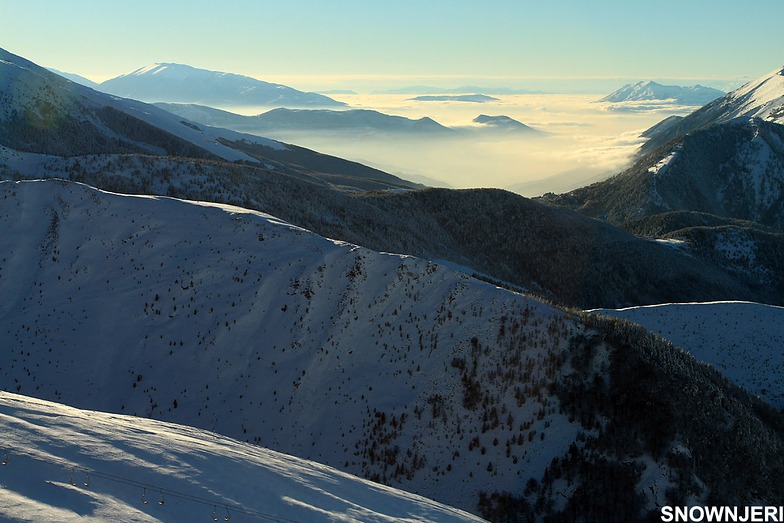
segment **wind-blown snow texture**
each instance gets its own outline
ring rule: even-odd
[[[420,497],[363,480],[325,466],[226,438],[214,433],[183,426],[120,415],[81,410],[0,391],[0,452],[5,463],[0,469],[0,521],[27,522],[53,521],[136,522],[175,521],[188,522],[217,520],[297,522],[328,521],[361,522],[456,522],[481,521],[476,517]]]
[[[558,413],[557,400],[546,389],[560,371],[559,362],[574,326],[562,311],[416,258],[386,254],[323,238],[265,215],[240,209],[166,199],[112,195],[75,183],[53,182],[0,182],[0,296],[0,344],[10,349],[0,356],[0,385],[11,390],[87,408],[153,417],[201,427],[335,466],[473,511],[479,490],[514,489],[530,475],[539,477],[550,460],[564,452],[581,427]],[[482,403],[491,394],[493,404]]]
[[[625,319],[640,324],[693,354],[698,360],[713,365],[734,382],[780,409],[784,408],[784,308],[747,302],[716,302],[712,303],[688,303],[668,304],[620,309],[600,309],[592,311]]]
[[[716,109],[722,108],[724,111],[719,120],[724,121],[742,116],[747,119],[758,118],[773,122],[777,122],[784,118],[784,68],[779,68],[762,77],[748,83],[716,101]]]
[[[416,258],[376,252],[325,238],[258,212],[213,204],[106,193],[81,184],[54,180],[0,183],[0,347],[0,389],[94,410],[155,418],[209,430],[328,465],[494,519],[525,514],[537,520],[587,510],[603,521],[608,511],[622,511],[627,521],[649,514],[673,495],[704,502],[713,491],[734,502],[778,498],[781,485],[765,481],[779,470],[782,442],[776,412],[658,338],[621,322],[564,311]],[[613,500],[603,500],[590,493],[598,484],[613,491]],[[738,423],[729,429],[715,420],[728,416]],[[723,468],[746,466],[728,479]],[[678,460],[682,453],[694,453],[693,461]]]

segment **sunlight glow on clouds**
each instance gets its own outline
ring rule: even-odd
[[[531,196],[577,185],[607,171],[620,170],[641,143],[638,134],[662,119],[668,114],[654,113],[615,113],[606,111],[604,105],[594,103],[595,95],[508,95],[493,103],[425,102],[412,101],[410,95],[342,95],[337,97],[353,106],[379,110],[385,113],[417,119],[428,115],[443,125],[458,128],[477,128],[471,121],[480,114],[506,115],[547,134],[537,137],[494,133],[478,130],[465,136],[445,138],[348,137],[344,135],[285,132],[267,136],[364,163],[415,181],[420,177],[456,188],[479,187],[510,187],[573,171],[570,175],[536,187],[543,191],[525,194]],[[251,115],[263,112],[261,108],[245,111]]]

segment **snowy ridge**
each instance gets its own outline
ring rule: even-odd
[[[779,68],[764,76],[747,83],[720,100],[720,105],[727,110],[721,120],[727,120],[738,117],[751,118],[759,118],[774,122],[784,119],[784,68]]]
[[[648,154],[665,145],[672,140],[681,139],[693,131],[705,130],[717,124],[736,122],[738,130],[743,124],[753,124],[755,119],[771,123],[779,123],[784,121],[784,67],[764,75],[713,101],[682,119],[675,121],[671,120],[669,125],[655,126],[646,132],[650,139],[641,147],[640,156]]]
[[[0,91],[4,99],[0,120],[9,121],[13,118],[24,118],[27,122],[38,120],[46,122],[55,116],[73,118],[93,125],[111,138],[122,138],[116,131],[110,129],[97,115],[97,111],[109,107],[130,115],[195,145],[228,161],[242,160],[257,163],[254,158],[220,143],[221,139],[234,141],[243,140],[279,150],[285,149],[285,145],[272,140],[227,130],[192,124],[157,107],[133,100],[107,95],[65,79],[29,61],[0,49]]]
[[[413,257],[378,253],[344,242],[329,240],[265,214],[229,206],[156,197],[123,196],[64,181],[0,182],[0,296],[0,345],[10,348],[0,354],[0,388],[83,408],[164,420],[215,432],[320,463],[485,516],[518,508],[535,521],[588,506],[603,512],[608,507],[583,494],[600,480],[609,486],[615,476],[602,472],[609,457],[618,456],[612,465],[630,473],[619,494],[636,512],[654,512],[667,492],[686,492],[682,479],[697,484],[710,477],[710,485],[687,494],[701,500],[713,488],[728,488],[730,495],[744,498],[752,487],[766,499],[777,494],[778,485],[721,485],[715,478],[716,458],[692,435],[717,433],[716,420],[729,414],[751,429],[722,440],[725,456],[758,456],[754,471],[765,470],[784,440],[750,405],[755,401],[657,338],[621,323],[564,311]],[[662,403],[652,426],[637,410],[648,402]],[[682,447],[695,456],[696,469],[671,454]],[[667,381],[693,384],[687,394]],[[599,416],[617,428],[605,434]],[[648,376],[644,386],[626,376]],[[620,411],[611,405],[630,398]]]
[[[108,93],[150,102],[170,102],[233,106],[244,105],[261,105],[275,107],[333,107],[346,105],[324,95],[302,92],[287,86],[266,82],[247,76],[231,73],[212,71],[174,63],[155,63],[106,81],[99,85],[100,90]]]
[[[0,357],[0,386],[89,409],[149,416],[208,429],[338,467],[473,511],[478,494],[538,474],[574,440],[581,427],[558,412],[557,401],[546,389],[560,371],[556,363],[574,326],[562,311],[415,258],[380,254],[341,242],[329,241],[260,213],[211,204],[194,204],[166,198],[119,196],[77,184],[53,181],[0,183],[0,224],[8,233],[1,238],[0,292],[5,298],[0,305],[0,344],[17,348]],[[507,337],[523,332],[530,345],[524,352]],[[498,360],[519,361],[513,372],[497,373]],[[464,405],[467,384],[477,379],[476,397]],[[473,403],[490,394],[495,398],[493,408]]]
[[[676,345],[691,353],[699,360],[713,365],[734,382],[780,409],[784,409],[784,354],[781,349],[784,345],[784,308],[775,306],[744,302],[712,302],[700,303],[667,304],[621,309],[599,309],[590,311],[618,317],[637,323],[671,341]],[[739,251],[737,255],[745,255]]]
[[[372,522],[453,522],[482,521],[477,517],[420,497],[363,480],[325,466],[226,438],[214,433],[178,425],[120,415],[86,411],[0,391],[0,431],[3,435],[0,451],[4,463],[0,471],[0,520],[4,521],[187,522],[229,518],[244,521],[271,521],[291,523],[318,521]]]
[[[626,102],[653,101],[663,101],[692,106],[701,106],[724,95],[723,91],[699,85],[687,87],[664,85],[651,81],[641,81],[634,84],[627,84],[605,97],[598,102],[611,102],[615,103]]]

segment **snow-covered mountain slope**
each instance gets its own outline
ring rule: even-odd
[[[150,102],[194,103],[207,105],[228,106],[315,107],[333,107],[346,105],[324,95],[299,91],[287,86],[265,82],[246,76],[230,73],[212,71],[174,63],[156,63],[103,82],[98,86],[101,91],[120,96]]]
[[[784,69],[780,69],[747,84],[681,119],[670,119],[646,131],[650,139],[641,147],[639,159],[632,167],[612,178],[559,196],[547,194],[546,201],[578,210],[586,214],[618,224],[670,211],[691,211],[756,222],[779,229],[784,228],[784,126],[777,122],[784,114]]]
[[[783,485],[767,479],[784,463],[784,443],[780,415],[679,351],[633,326],[568,312],[412,257],[378,253],[321,237],[268,216],[238,208],[163,198],[122,196],[63,181],[0,182],[0,346],[0,388],[84,408],[156,418],[210,430],[322,463],[499,520],[512,515],[539,521],[552,514],[593,513],[592,521],[606,520],[608,510],[634,522],[679,495],[700,502],[710,494],[737,503],[781,498]],[[592,493],[595,489],[613,492],[611,500]]]
[[[779,68],[738,88],[717,101],[712,107],[706,109],[706,113],[714,113],[717,122],[724,121],[739,117],[750,118],[758,118],[768,121],[777,122],[784,119],[784,68]]]
[[[722,91],[708,87],[697,85],[687,87],[679,86],[664,85],[651,81],[641,81],[634,84],[627,84],[597,102],[611,102],[615,103],[624,102],[651,101],[672,101],[680,105],[702,106],[724,95]]]
[[[697,360],[713,365],[734,382],[780,409],[784,408],[784,308],[747,302],[715,302],[711,303],[688,303],[626,308],[618,310],[602,309],[593,312],[615,316],[640,324],[694,355]]]
[[[15,349],[4,355],[0,380],[5,387],[82,407],[154,417],[210,429],[323,462],[475,509],[477,491],[490,489],[495,481],[513,481],[522,471],[519,465],[487,470],[488,463],[525,462],[538,474],[580,429],[552,409],[553,401],[541,387],[556,371],[548,362],[567,347],[565,337],[547,335],[564,329],[565,313],[414,258],[376,254],[355,246],[331,241],[257,213],[178,201],[113,195],[62,182],[2,183],[3,262],[0,277],[2,345],[25,351],[18,360]],[[533,347],[523,355],[506,355],[528,363],[518,390],[496,391],[494,404],[464,412],[462,375],[476,386],[476,403],[496,387],[495,362],[480,353],[498,342],[500,317],[521,317]],[[519,446],[492,445],[493,438],[508,441],[526,427],[524,434],[543,431],[545,421],[555,426],[550,442]],[[488,453],[464,449],[480,424],[492,427],[482,443]],[[505,422],[514,405],[516,423]],[[29,375],[22,368],[39,368]],[[456,480],[440,481],[447,474]]]
[[[163,154],[257,162],[253,158],[221,143],[223,140],[236,141],[243,140],[275,149],[284,149],[284,145],[272,140],[222,129],[197,126],[154,106],[101,93],[63,78],[23,58],[0,49],[0,144],[24,151],[68,156],[81,154],[115,152],[139,152],[159,155]]]
[[[367,166],[254,135],[194,123],[157,107],[133,100],[107,95],[71,82],[22,58],[0,50],[0,127],[0,145],[10,150],[67,157],[95,154],[136,154],[185,157],[208,161],[243,162],[268,169],[275,168],[278,173],[317,178],[354,190],[415,188],[419,185]]]
[[[99,83],[93,81],[85,77],[72,73],[63,72],[53,68],[46,68],[50,71],[56,74],[81,85],[88,87],[92,89],[98,89]]]
[[[329,237],[342,239],[380,251],[407,253],[428,259],[447,260],[499,281],[526,288],[558,302],[585,308],[618,307],[666,302],[733,300],[772,302],[780,297],[763,288],[751,287],[723,268],[715,268],[692,256],[669,249],[569,211],[549,207],[502,190],[451,191],[447,190],[400,191],[410,186],[393,177],[369,176],[362,166],[341,161],[328,165],[321,161],[314,164],[293,145],[286,150],[273,154],[267,151],[263,167],[211,163],[185,159],[115,155],[93,155],[69,158],[34,155],[0,148],[0,177],[7,179],[58,178],[82,182],[111,191],[133,194],[163,195],[232,204],[265,211]],[[370,193],[354,194],[334,189],[337,184],[376,191]],[[334,167],[331,174],[323,174],[328,167]]]
[[[773,123],[784,123],[784,68],[780,68],[760,77],[713,101],[670,126],[657,132],[641,147],[640,155],[652,154],[657,149],[694,131],[738,119],[742,122],[757,119]]]
[[[568,206],[592,216],[618,224],[669,211],[694,211],[719,216],[756,222],[779,229],[784,228],[784,126],[755,118],[748,121],[739,119],[694,131],[640,159],[632,167],[612,178],[559,196],[549,195],[544,199],[551,203]]]
[[[447,190],[404,191],[412,186],[390,175],[369,172],[367,167],[312,153],[305,155],[294,145],[286,150],[259,156],[264,166],[233,165],[177,158],[118,155],[93,155],[65,158],[22,153],[0,147],[0,178],[11,179],[59,178],[82,182],[114,192],[171,196],[224,203],[265,211],[327,236],[342,239],[380,251],[407,253],[428,259],[447,260],[494,279],[531,290],[556,301],[581,308],[618,307],[665,302],[739,300],[778,303],[782,297],[766,287],[751,287],[722,265],[716,267],[692,256],[658,245],[570,211],[552,208],[502,190],[451,191]],[[334,189],[338,185],[375,191],[359,194]]]
[[[187,522],[216,520],[299,522],[329,521],[364,522],[454,522],[481,521],[474,516],[420,497],[363,480],[328,467],[190,427],[127,416],[82,410],[0,391],[0,428],[3,465],[0,469],[0,521],[17,522],[59,521],[124,522]]]

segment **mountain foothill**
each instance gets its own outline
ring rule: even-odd
[[[748,301],[784,306],[781,217],[784,187],[781,71],[774,72],[653,131],[631,168],[605,181],[566,194],[530,199],[495,189],[454,190],[425,188],[379,170],[284,143],[197,122],[139,101],[108,95],[71,81],[0,49],[0,295],[0,346],[0,387],[7,391],[81,408],[181,424],[307,459],[377,482],[413,492],[494,521],[652,521],[663,504],[775,505],[784,497],[784,414],[662,337],[628,321],[580,311],[671,302]]]

